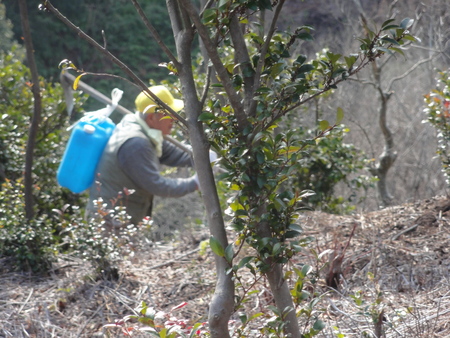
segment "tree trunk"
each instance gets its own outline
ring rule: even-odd
[[[376,167],[371,170],[372,174],[378,178],[377,188],[383,206],[385,207],[391,205],[393,198],[389,190],[389,186],[387,180],[388,176],[388,172],[396,160],[397,154],[394,149],[394,142],[392,133],[388,127],[387,122],[388,103],[391,93],[384,92],[381,87],[381,79],[380,70],[375,61],[372,66],[375,80],[379,94],[380,99],[379,118],[379,125],[384,138],[385,143],[384,150],[380,157]]]
[[[167,5],[171,19],[179,61],[178,73],[181,84],[184,101],[190,140],[193,149],[195,168],[199,178],[201,192],[207,216],[208,225],[212,236],[219,241],[224,248],[228,246],[225,226],[209,157],[209,143],[204,132],[202,125],[198,120],[202,107],[197,95],[192,69],[191,50],[194,33],[192,26],[184,7],[172,0],[167,0]],[[234,285],[231,274],[225,274],[229,264],[222,257],[215,256],[216,265],[217,281],[215,292],[210,304],[209,313],[209,325],[212,338],[229,338],[228,323],[234,307]]]
[[[273,294],[276,307],[283,315],[284,321],[286,325],[284,331],[290,338],[301,338],[300,331],[294,305],[289,287],[285,279],[284,280],[283,268],[281,264],[274,264],[269,260],[265,262],[271,266],[270,270],[265,274],[269,282],[270,288]],[[258,226],[257,232],[261,238],[272,237],[271,231],[269,225],[265,222],[261,222]],[[266,205],[262,205],[258,210],[258,214],[262,215],[266,209]],[[290,310],[286,313],[284,312],[288,309]]]
[[[34,99],[34,111],[29,130],[29,134],[26,151],[25,174],[25,206],[26,218],[30,221],[34,216],[33,179],[32,180],[33,161],[33,157],[35,146],[35,142],[41,117],[41,101],[39,81],[37,67],[35,61],[31,33],[29,24],[26,0],[18,0],[19,4],[22,27],[24,40],[26,51],[28,66],[30,70],[32,79],[32,87],[31,87]]]

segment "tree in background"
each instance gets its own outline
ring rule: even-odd
[[[342,107],[346,112],[346,124],[352,130],[347,136],[347,142],[355,144],[372,158],[372,172],[383,179],[378,182],[380,188],[377,193],[369,191],[366,205],[369,211],[390,203],[397,204],[445,193],[440,165],[434,156],[435,138],[433,130],[428,125],[420,123],[423,119],[421,97],[432,87],[433,68],[443,69],[449,66],[448,22],[450,18],[447,1],[409,1],[405,2],[391,1],[376,2],[370,1],[345,1],[335,0],[322,5],[320,9],[320,14],[326,28],[318,32],[331,48],[350,48],[359,42],[354,38],[362,21],[360,13],[367,17],[366,22],[382,22],[390,11],[398,17],[411,15],[415,20],[413,29],[420,39],[409,44],[406,55],[388,55],[365,69],[355,78],[343,84],[335,95],[325,100],[323,104],[331,108]],[[307,20],[314,20],[318,15],[310,10]],[[339,39],[330,36],[327,30],[339,32]],[[307,1],[304,6],[319,6]],[[311,49],[312,42],[308,42],[306,48]]]

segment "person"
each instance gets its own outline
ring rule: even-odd
[[[198,190],[198,179],[196,175],[189,178],[170,178],[160,175],[160,164],[176,167],[192,167],[193,163],[191,155],[165,140],[162,136],[170,134],[173,124],[173,120],[169,118],[158,108],[158,104],[145,92],[141,92],[135,100],[136,114],[128,114],[118,123],[105,148],[98,166],[95,182],[90,189],[87,210],[88,217],[99,210],[99,204],[106,203],[106,210],[111,210],[117,205],[122,205],[126,207],[127,214],[131,217],[131,223],[137,224],[151,214],[153,195],[164,197],[180,197]],[[185,106],[182,100],[175,99],[166,87],[160,85],[149,87],[149,90],[177,113]]]

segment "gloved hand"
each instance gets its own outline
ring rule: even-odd
[[[197,190],[201,191],[200,190],[200,188],[199,179],[197,173],[195,173],[192,177],[196,183],[197,185]]]
[[[217,153],[212,150],[209,150],[209,155],[210,163],[214,165],[216,163],[214,163],[218,158],[218,157]]]

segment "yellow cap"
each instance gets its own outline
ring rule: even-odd
[[[180,111],[184,106],[183,100],[175,99],[170,92],[165,86],[159,85],[158,86],[154,86],[147,88],[163,102],[176,112]],[[158,105],[145,91],[142,91],[136,98],[135,102],[136,108],[139,112],[146,113],[154,113]]]

